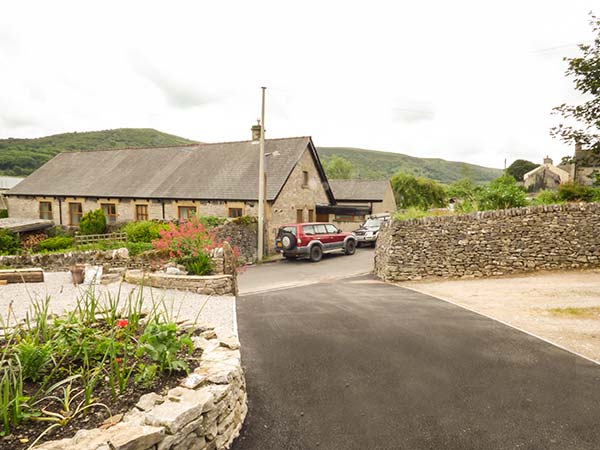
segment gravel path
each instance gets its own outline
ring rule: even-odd
[[[190,319],[194,321],[198,315],[198,322],[211,324],[216,327],[218,333],[222,336],[226,336],[237,333],[235,321],[235,297],[210,297],[190,292],[174,290],[143,287],[144,305],[150,308],[153,302],[163,301],[176,320]],[[31,306],[32,299],[42,300],[50,296],[50,308],[53,313],[60,314],[66,310],[73,309],[77,303],[77,299],[91,286],[85,284],[77,286],[72,283],[70,272],[45,273],[45,283],[29,283],[11,284],[0,286],[0,314],[5,321],[11,301],[14,313],[18,319],[23,318]],[[121,299],[125,300],[130,293],[139,294],[140,286],[124,283],[114,283],[107,285],[96,285],[91,287],[103,302],[107,299],[107,294],[115,296],[120,292]]]

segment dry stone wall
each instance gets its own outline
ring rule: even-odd
[[[229,448],[233,440],[238,436],[247,412],[247,398],[238,340],[234,337],[219,339],[214,333],[211,340],[196,336],[194,344],[204,349],[199,365],[179,386],[172,389],[165,395],[154,393],[143,395],[133,409],[123,416],[122,420],[113,426],[80,431],[72,438],[51,441],[35,447],[36,450],[220,450]]]
[[[385,281],[399,281],[438,277],[479,277],[542,270],[600,267],[600,203],[571,203],[562,205],[539,206],[442,217],[429,217],[404,221],[394,220],[385,225],[378,239],[375,257],[375,274]]]

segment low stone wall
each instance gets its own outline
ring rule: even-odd
[[[79,430],[73,438],[47,442],[34,448],[40,450],[219,450],[228,448],[238,435],[247,412],[247,401],[245,381],[241,365],[241,357],[237,338],[218,339],[215,335],[213,339],[196,338],[195,344],[204,350],[198,367],[177,387],[172,389],[165,395],[153,393],[142,396],[134,409],[124,415],[122,421],[111,427],[102,429]]]
[[[429,217],[404,221],[393,220],[385,224],[378,238],[375,259],[375,274],[386,281],[399,281],[438,277],[477,277],[499,275],[540,270],[600,267],[600,203],[572,204],[541,206],[441,217]]]
[[[192,275],[174,275],[158,272],[145,272],[141,270],[128,270],[125,274],[125,282],[160,288],[175,289],[192,291],[204,295],[231,296],[235,296],[237,292],[236,284],[234,275],[226,274],[198,276]]]
[[[129,257],[128,253],[121,251],[124,249],[100,251],[96,250],[84,251],[78,251],[62,253],[10,255],[0,256],[0,265],[16,268],[39,267],[47,271],[64,271],[77,264],[106,265],[114,267],[120,267],[149,270],[158,263],[155,256],[151,254],[143,254],[133,257]]]

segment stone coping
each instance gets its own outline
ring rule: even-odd
[[[133,409],[123,415],[114,416],[100,428],[78,431],[73,438],[51,441],[35,446],[34,450],[221,450],[229,448],[234,439],[238,436],[247,412],[247,397],[238,339],[233,336],[222,339],[215,334],[214,329],[208,328],[199,336],[193,338],[194,347],[204,349],[198,367],[165,395],[151,393],[143,395]]]

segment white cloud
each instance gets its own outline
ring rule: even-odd
[[[587,12],[597,5],[592,1],[508,1],[497,3],[466,0],[435,2],[306,1],[301,8],[288,2],[168,2],[4,2],[0,7],[0,137],[32,137],[61,132],[126,127],[150,127],[204,141],[248,139],[250,127],[259,115],[260,86],[267,85],[267,128],[270,136],[312,135],[317,145],[344,145],[408,153],[417,156],[446,158],[498,167],[519,157],[537,161],[548,153],[557,160],[572,150],[549,137],[549,128],[560,120],[550,114],[552,106],[579,100],[570,81],[565,78],[563,56],[577,53],[576,43],[591,39]]]

